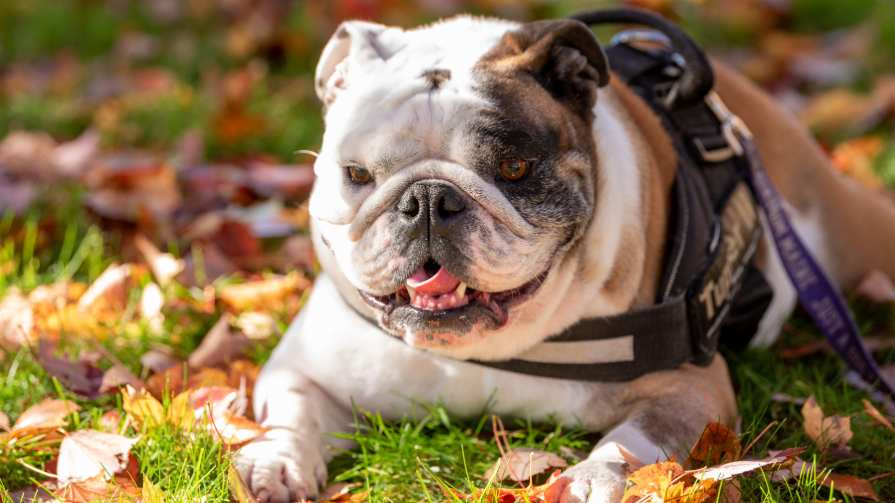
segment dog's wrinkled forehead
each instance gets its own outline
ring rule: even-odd
[[[402,148],[425,147],[430,155],[444,154],[445,142],[472,110],[488,106],[486,99],[479,90],[474,68],[484,55],[497,44],[504,33],[518,26],[514,23],[496,20],[482,20],[464,17],[414,30],[405,30],[362,22],[344,23],[325,49],[317,69],[316,89],[326,108],[327,140],[338,143],[344,157],[389,158],[394,162],[401,162]]]
[[[500,20],[462,16],[420,28],[408,30],[359,21],[343,22],[324,50],[317,68],[315,83],[317,94],[326,106],[327,140],[349,150],[342,155],[355,153],[369,155],[386,146],[399,147],[387,157],[402,157],[401,146],[408,140],[421,142],[430,155],[446,157],[445,144],[457,130],[458,124],[475,116],[478,110],[502,111],[510,99],[518,106],[534,108],[543,121],[562,122],[559,114],[569,112],[587,119],[596,98],[596,88],[609,78],[602,51],[588,28],[574,21],[546,21],[523,24]],[[397,144],[384,136],[389,134],[399,140]],[[552,104],[543,104],[546,98],[553,100]]]

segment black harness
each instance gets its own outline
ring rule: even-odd
[[[583,320],[515,359],[504,361],[477,361],[483,365],[530,375],[588,381],[627,381],[650,372],[676,368],[685,363],[708,364],[716,352],[722,332],[725,344],[743,348],[754,334],[774,294],[752,262],[762,232],[758,208],[746,180],[750,162],[757,162],[742,148],[746,130],[737,117],[732,115],[713,91],[714,76],[704,52],[676,26],[655,15],[629,8],[582,13],[573,18],[588,24],[615,23],[641,23],[659,31],[626,31],[615,37],[606,52],[611,68],[652,108],[661,119],[676,148],[679,164],[673,189],[664,267],[655,305],[619,315]]]

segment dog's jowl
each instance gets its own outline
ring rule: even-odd
[[[570,480],[561,502],[618,502],[624,486],[622,447],[649,463],[675,454],[681,460],[708,421],[734,422],[737,414],[731,385],[723,358],[646,373],[634,379],[585,380],[537,376],[495,368],[487,364],[536,355],[543,364],[559,359],[544,343],[584,319],[616,315],[654,305],[667,268],[672,223],[677,222],[673,200],[679,158],[668,132],[652,109],[611,69],[610,61],[587,25],[569,20],[528,23],[460,17],[411,30],[358,21],[342,23],[322,52],[314,83],[324,107],[326,130],[315,168],[317,179],[310,202],[314,242],[322,267],[309,301],[262,372],[254,394],[256,416],[270,431],[239,452],[238,466],[254,494],[262,501],[289,501],[317,495],[326,480],[326,464],[332,455],[333,433],[349,431],[353,405],[394,418],[414,412],[413,403],[437,401],[459,416],[477,414],[489,404],[494,413],[560,421],[605,433],[589,457],[565,473]],[[847,288],[873,268],[895,276],[895,208],[835,173],[814,141],[764,93],[722,64],[714,64],[716,92],[750,129],[770,177],[784,197],[795,227],[840,286]],[[712,286],[698,293],[710,317],[732,293],[738,264],[758,216],[739,199],[729,207],[728,246]],[[765,231],[753,260],[774,295],[755,330],[754,345],[773,342],[796,297]],[[589,358],[606,361],[638,357],[621,337],[605,343]]]

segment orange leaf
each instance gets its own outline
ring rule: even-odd
[[[707,425],[700,437],[690,452],[685,464],[690,468],[696,468],[704,466],[713,466],[717,464],[729,462],[739,459],[742,451],[742,447],[738,436],[726,426],[717,422],[712,422]]]

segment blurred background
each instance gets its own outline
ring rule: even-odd
[[[89,128],[99,133],[104,147],[135,147],[168,151],[190,134],[201,142],[200,154],[211,160],[261,156],[291,163],[298,148],[314,149],[320,141],[321,120],[310,79],[319,51],[341,19],[360,18],[409,27],[461,12],[528,20],[564,16],[576,11],[621,3],[595,0],[349,0],[331,1],[237,0],[1,0],[0,5],[0,138],[16,130],[44,131],[57,140],[73,139]],[[895,2],[879,0],[633,0],[626,3],[657,10],[681,22],[714,53],[731,62],[774,93],[831,142],[868,131],[891,110],[893,84],[880,82],[895,70]],[[888,87],[888,100],[867,111],[846,91],[837,91],[835,99],[812,99],[826,90],[843,88],[872,96],[878,86]]]

